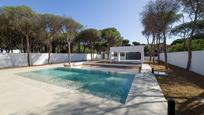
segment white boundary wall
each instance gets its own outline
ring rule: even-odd
[[[11,67],[27,66],[27,53],[0,53],[0,68]],[[30,60],[32,65],[40,65],[47,64],[48,62],[48,53],[31,53]],[[66,53],[52,53],[51,56],[51,63],[55,63],[66,62],[68,61],[68,54]],[[72,54],[71,55],[71,61],[84,61],[91,60],[91,54],[78,54],[74,53]],[[94,54],[94,58],[96,58],[96,56],[98,55]]]
[[[192,54],[192,61],[190,70],[199,74],[204,75],[204,51],[193,51]],[[173,53],[169,53],[167,54],[168,58],[168,63],[179,67],[186,68],[187,64],[188,56],[188,52],[171,52]],[[160,60],[163,61],[164,61],[164,53],[161,53],[160,56]]]

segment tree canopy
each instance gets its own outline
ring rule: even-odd
[[[148,43],[148,45],[150,44],[149,37],[150,36],[152,36],[151,49],[151,55],[154,55],[155,51],[155,47],[156,41],[158,45],[157,46],[158,54],[160,50],[160,44],[162,38],[163,42],[163,46],[165,58],[165,65],[166,69],[168,68],[167,63],[167,47],[166,43],[167,35],[170,31],[171,28],[170,28],[172,24],[178,20],[181,16],[178,12],[180,7],[178,1],[174,0],[158,0],[154,1],[149,1],[144,10],[141,14],[142,16],[142,23],[144,27],[143,35],[145,35],[147,39]],[[153,63],[154,61],[154,56],[153,58]],[[151,58],[150,56],[150,60],[151,62]],[[158,58],[159,60],[159,57]]]
[[[122,42],[122,46],[130,46],[129,41],[128,39],[123,39]]]
[[[99,52],[103,51],[107,52],[110,47],[114,46],[118,46],[122,45],[122,37],[119,31],[115,28],[106,28],[102,30],[91,29],[87,29],[83,28],[83,25],[78,22],[70,17],[59,16],[57,15],[45,13],[46,14],[40,14],[34,11],[30,8],[26,6],[8,6],[0,8],[0,52],[6,51],[7,52],[11,52],[16,49],[20,50],[20,52],[49,52],[49,54],[57,52],[65,53],[71,48],[71,52],[81,52],[81,49],[84,49],[83,52],[91,52],[93,46],[97,51],[94,50],[93,52]],[[87,33],[89,34],[84,34],[84,32]],[[70,43],[70,48],[69,47]]]
[[[122,37],[119,31],[115,28],[108,28],[101,30],[101,36],[103,40],[106,44],[108,49],[108,51],[110,47],[117,46],[121,45],[122,41]]]

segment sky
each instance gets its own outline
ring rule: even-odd
[[[141,21],[141,15],[140,15],[143,10],[144,6],[146,5],[149,0],[0,0],[0,7],[7,6],[14,6],[25,5],[31,7],[35,12],[40,13],[50,13],[62,16],[71,17],[86,27],[84,28],[90,28],[103,29],[109,27],[114,27],[118,29],[123,37],[126,39],[130,40],[130,42],[135,41],[143,43],[146,43],[146,39],[141,33],[143,29],[143,27]],[[171,43],[172,39],[168,39],[167,43]]]

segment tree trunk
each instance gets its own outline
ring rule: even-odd
[[[70,49],[72,54],[74,47],[73,49],[73,44],[70,44]]]
[[[150,58],[149,62],[152,62],[153,54],[153,45],[155,38],[153,34],[152,42],[150,46]]]
[[[192,47],[191,49],[192,45],[191,46],[192,42],[191,44],[192,40],[191,37],[188,42],[189,42],[188,45],[188,60],[186,70],[190,70],[192,58]]]
[[[84,54],[86,50],[86,46],[84,45],[83,52]]]
[[[81,51],[80,46],[80,41],[78,44],[78,53],[82,52]]]
[[[165,69],[168,69],[167,56],[167,51],[166,38],[166,33],[164,31],[163,35],[164,39],[164,45],[163,43],[164,47],[164,51],[165,61]]]
[[[155,34],[153,37],[153,50],[152,48],[153,52],[152,50],[153,58],[153,65],[155,62]]]
[[[187,50],[186,45],[186,41],[188,40],[184,39],[184,42],[183,47],[185,52]]]
[[[193,37],[197,22],[198,14],[198,8],[196,8],[195,15],[193,22],[192,30],[190,36],[189,40],[188,43],[189,41],[188,46],[188,60],[186,70],[190,70],[192,59],[192,37]],[[198,5],[198,0],[197,3]]]
[[[98,50],[96,48],[95,50],[98,55]]]
[[[93,55],[92,57],[93,53],[93,47],[91,45],[91,62],[93,59]]]
[[[153,65],[155,62],[155,44],[153,44],[153,49],[152,53],[153,57],[152,56]]]
[[[26,44],[27,48],[26,46],[27,50],[27,60],[28,66],[31,66],[30,59],[30,48],[29,37],[30,36],[26,35],[26,42],[27,46]]]
[[[148,50],[149,49],[149,55],[148,53],[149,57],[149,65],[150,63],[151,58],[150,55],[150,49],[152,48],[149,48],[150,45],[149,41],[149,37],[148,35],[146,39],[147,39]]]
[[[158,37],[157,40],[157,53],[158,59],[158,63],[160,63],[160,35],[156,36]]]
[[[6,48],[6,53],[9,53],[11,51],[7,49]]]
[[[71,48],[70,44],[71,44],[69,40],[68,43],[68,63],[71,64]]]
[[[24,51],[24,41],[25,40],[21,39],[21,53],[25,52]]]
[[[51,64],[51,57],[52,47],[51,40],[49,43],[49,47],[48,60],[48,64]]]
[[[110,45],[108,48],[108,54],[107,52],[108,59],[110,59],[110,55],[113,55],[111,54],[110,53]]]

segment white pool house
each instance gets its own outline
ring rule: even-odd
[[[110,58],[109,58],[111,62],[124,62],[139,63],[143,63],[144,61],[144,46],[140,45],[141,46],[128,46],[112,47],[110,49]]]

